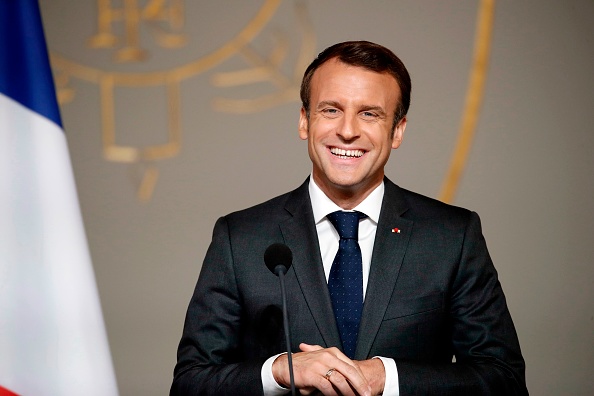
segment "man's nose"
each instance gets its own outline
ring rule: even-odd
[[[346,141],[350,141],[357,138],[360,134],[359,130],[359,126],[357,122],[357,115],[349,115],[345,114],[340,125],[338,129],[337,134],[341,137]]]

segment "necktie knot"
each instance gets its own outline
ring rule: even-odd
[[[327,215],[328,220],[332,223],[334,227],[337,231],[341,239],[353,239],[358,240],[358,230],[359,220],[368,216],[360,212],[354,211],[356,212],[337,211]]]

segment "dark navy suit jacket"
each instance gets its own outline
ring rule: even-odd
[[[400,188],[386,178],[384,196],[374,246],[356,353],[357,361],[380,355],[396,359],[401,395],[526,395],[524,364],[517,337],[496,272],[488,253],[478,215],[467,210],[451,206]],[[262,255],[270,244],[285,243],[293,251],[293,264],[286,276],[290,326],[294,353],[301,342],[329,347],[341,347],[324,273],[306,180],[298,189],[251,208],[218,219],[187,314],[171,391],[171,395],[262,395],[261,366],[266,359],[285,350],[279,281],[265,266]]]

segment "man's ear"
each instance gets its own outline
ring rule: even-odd
[[[309,129],[308,124],[309,123],[306,110],[302,107],[300,113],[299,123],[298,127],[299,133],[299,137],[303,140],[307,140],[308,138],[308,133]]]
[[[407,119],[405,115],[398,123],[394,129],[393,133],[392,142],[392,149],[397,149],[400,145],[402,143],[404,132],[406,128],[407,120]]]

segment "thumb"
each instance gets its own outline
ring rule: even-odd
[[[299,347],[301,351],[306,352],[310,352],[314,351],[321,350],[324,348],[318,345],[311,345],[304,343],[300,343]]]

